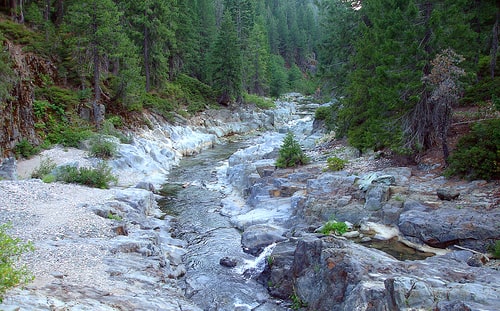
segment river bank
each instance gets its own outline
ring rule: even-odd
[[[49,159],[57,165],[74,165],[82,167],[92,167],[97,160],[88,157],[85,150],[57,147],[31,159],[17,162],[5,161],[3,169],[12,180],[0,180],[0,219],[2,223],[11,222],[14,228],[8,233],[23,240],[33,242],[36,251],[24,255],[22,261],[33,274],[36,280],[23,288],[13,289],[7,293],[0,309],[7,310],[200,310],[193,303],[187,300],[177,281],[186,272],[182,257],[186,251],[186,242],[171,237],[171,224],[173,218],[161,212],[156,201],[158,197],[152,190],[157,189],[167,181],[169,171],[185,156],[195,154],[220,142],[226,135],[247,134],[260,129],[269,129],[281,126],[293,117],[294,103],[280,102],[274,111],[253,112],[242,109],[235,111],[209,111],[190,120],[181,119],[175,126],[153,115],[146,115],[151,126],[137,131],[131,144],[120,144],[118,157],[108,162],[118,179],[116,186],[108,190],[94,189],[81,186],[56,183],[48,184],[30,178],[31,174],[44,159]]]
[[[315,310],[493,310],[498,303],[498,267],[471,260],[475,253],[444,248],[455,243],[484,251],[485,243],[498,239],[498,185],[493,183],[449,181],[431,172],[410,167],[394,167],[391,162],[375,154],[362,156],[344,145],[324,146],[316,145],[321,135],[312,133],[312,120],[296,114],[296,102],[282,102],[275,111],[262,113],[211,111],[175,126],[148,115],[153,126],[135,134],[134,143],[120,146],[120,156],[109,163],[119,178],[117,186],[107,191],[63,184],[45,184],[40,181],[24,179],[37,164],[36,159],[18,162],[18,181],[0,181],[1,220],[14,223],[13,234],[34,242],[36,251],[24,257],[37,278],[25,288],[12,290],[0,306],[3,310],[243,310],[280,310],[308,305]],[[183,157],[220,144],[224,136],[250,133],[259,129],[273,130],[256,136],[226,161],[192,174],[185,172],[185,205],[189,205],[191,192],[209,191],[214,197],[201,193],[202,200],[211,206],[197,205],[193,208],[203,208],[199,217],[187,211],[184,218],[195,217],[194,222],[180,226],[178,216],[165,214],[159,210],[156,194],[151,191],[168,181],[168,175]],[[351,223],[350,234],[375,240],[397,237],[420,246],[436,246],[446,254],[425,260],[401,261],[383,252],[357,244],[345,237],[318,234],[317,229],[333,218]],[[263,248],[271,254],[263,259],[266,266],[263,275],[248,275],[263,285],[258,291],[241,288],[242,293],[249,292],[250,304],[219,300],[217,279],[203,279],[209,274],[202,268],[209,265],[211,270],[225,269],[241,278],[249,258],[262,253]],[[307,147],[313,163],[300,168],[277,170],[273,163],[283,135],[291,129]],[[69,163],[93,165],[83,150],[57,148],[47,151],[41,156],[52,158],[58,164]],[[232,251],[227,257],[225,237],[218,239],[214,229],[197,223],[215,216],[224,218],[214,226],[231,239]],[[350,160],[344,171],[332,172],[326,170],[326,158],[336,156]],[[460,192],[458,199],[442,200],[435,195],[442,188]],[[276,306],[268,303],[266,290],[276,299],[289,302]],[[235,268],[219,267],[222,258]],[[200,265],[200,257],[211,261]],[[204,241],[208,235],[215,239]],[[257,298],[250,294],[260,292]]]

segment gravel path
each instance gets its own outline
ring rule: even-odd
[[[18,237],[25,241],[32,241],[35,246],[35,251],[24,256],[23,261],[34,275],[36,280],[27,287],[33,289],[45,287],[56,279],[64,278],[65,282],[91,287],[97,283],[102,288],[112,289],[113,284],[109,284],[105,271],[106,265],[102,263],[102,259],[107,251],[105,246],[114,235],[111,229],[111,220],[97,216],[89,207],[113,199],[115,191],[92,188],[70,184],[53,183],[49,184],[33,179],[28,179],[32,172],[39,167],[41,159],[49,158],[57,164],[77,162],[81,165],[90,165],[90,160],[85,157],[85,152],[80,150],[56,148],[47,151],[29,160],[19,161],[17,165],[19,181],[0,181],[0,223],[12,222],[13,227],[10,231],[11,235]]]

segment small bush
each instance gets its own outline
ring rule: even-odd
[[[346,223],[345,222],[329,221],[320,229],[320,231],[319,232],[326,235],[333,233],[339,235],[341,235],[348,231],[348,227]]]
[[[34,250],[32,243],[23,243],[20,239],[9,236],[6,232],[12,226],[9,224],[2,224],[0,227],[0,303],[2,302],[4,293],[9,289],[18,285],[27,283],[34,278],[25,266],[19,266],[18,261],[23,253]]]
[[[47,135],[47,139],[50,143],[55,144],[60,144],[66,147],[71,147],[78,148],[81,142],[93,136],[94,134],[90,129],[84,128],[73,128],[66,125],[64,126],[62,125],[57,129]]]
[[[493,248],[493,254],[495,258],[500,259],[500,240],[497,240],[494,245]]]
[[[293,167],[306,164],[309,162],[309,158],[306,156],[297,140],[295,138],[292,132],[288,132],[283,141],[283,143],[279,151],[279,155],[276,161],[276,166],[280,168]]]
[[[327,118],[331,113],[331,108],[328,106],[320,106],[322,107],[318,107],[315,111],[315,119],[320,120],[326,120]]]
[[[72,166],[67,166],[61,167],[59,172],[57,174],[57,180],[68,183],[74,183],[96,188],[107,189],[109,188],[110,183],[116,183],[117,179],[111,172],[111,168],[102,162],[97,165],[96,169],[92,168],[83,167],[79,168]]]
[[[333,171],[339,171],[345,168],[345,166],[348,162],[349,161],[336,157],[329,157],[327,160],[327,166],[328,170]]]
[[[275,103],[271,100],[257,95],[253,94],[244,93],[243,98],[244,96],[244,101],[245,103],[254,104],[259,108],[264,110],[271,109],[275,108],[276,107]]]
[[[50,108],[60,114],[64,114],[66,108],[73,108],[77,106],[80,102],[79,98],[79,94],[75,91],[52,85],[35,89],[35,94],[37,98],[46,100],[46,101],[50,102],[51,107]]]
[[[114,118],[115,117],[112,118],[104,121],[100,133],[104,134],[105,135],[113,136],[119,139],[121,143],[128,144],[132,142],[132,139],[114,127],[118,126],[114,123],[120,123],[122,119],[118,117]]]
[[[90,156],[99,158],[104,159],[109,159],[114,157],[117,153],[118,147],[116,143],[110,139],[105,137],[101,135],[96,135],[91,139],[90,144],[90,148],[89,152]]]
[[[41,160],[39,167],[32,172],[31,177],[31,178],[35,178],[44,180],[48,174],[49,175],[56,168],[56,164],[49,158],[45,158]]]
[[[449,177],[454,175],[467,178],[471,180],[476,179],[483,179],[488,180],[500,178],[500,119],[494,119],[475,124],[472,128],[471,132],[460,139],[456,149],[448,158],[449,166],[445,172],[445,176]]]
[[[290,298],[292,302],[291,309],[294,310],[300,310],[303,308],[307,308],[307,303],[304,301],[294,292],[290,297]]]
[[[22,139],[21,141],[16,144],[14,150],[17,157],[21,157],[28,158],[38,153],[42,150],[38,147],[33,145],[26,139]]]

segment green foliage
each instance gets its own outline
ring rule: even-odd
[[[279,155],[276,161],[276,166],[280,168],[295,167],[295,166],[307,164],[309,161],[308,157],[305,154],[297,140],[295,138],[292,132],[288,132],[283,141],[283,143],[279,151]]]
[[[67,183],[72,183],[84,185],[86,186],[104,189],[108,189],[111,183],[117,183],[117,178],[111,173],[111,168],[104,163],[105,162],[100,162],[95,168],[91,168],[83,167],[78,168],[73,166],[64,166],[60,168],[56,175],[57,180]]]
[[[500,98],[500,75],[494,77],[493,79],[490,77],[485,77],[478,81],[478,82],[471,85],[467,88],[463,97],[460,102],[461,105],[475,105],[496,98]]]
[[[215,106],[216,102],[214,92],[212,88],[208,85],[203,83],[196,79],[188,76],[184,74],[180,74],[174,82],[178,87],[180,91],[175,100],[181,104],[186,101],[187,106],[187,110],[191,115],[204,110],[210,106]]]
[[[292,302],[291,309],[294,310],[299,310],[307,307],[307,303],[305,302],[294,292],[290,297],[290,298]]]
[[[12,228],[12,224],[2,224],[0,227],[0,297],[0,303],[2,302],[3,296],[7,290],[18,285],[27,283],[33,280],[33,276],[27,269],[25,266],[19,266],[18,262],[20,261],[21,255],[29,251],[33,251],[35,247],[30,243],[23,243],[19,238],[14,238],[7,234],[8,229]]]
[[[14,85],[18,79],[14,71],[11,67],[12,62],[11,61],[8,53],[2,49],[0,52],[0,102],[3,102],[10,97],[10,93]],[[1,32],[0,31],[0,43],[3,39]]]
[[[496,240],[496,241],[493,247],[492,248],[494,249],[492,249],[494,257],[498,259],[499,257],[500,259],[500,240]]]
[[[59,124],[53,131],[47,134],[47,140],[53,144],[60,144],[65,147],[71,147],[78,148],[81,142],[95,135],[91,130],[85,127],[71,127],[66,124]]]
[[[107,217],[109,219],[118,221],[122,221],[122,217],[116,214],[114,214],[110,212],[108,212]]]
[[[345,168],[345,165],[349,162],[346,160],[342,159],[338,157],[331,157],[327,158],[327,166],[328,170],[333,171],[339,171]]]
[[[445,176],[449,177],[455,175],[469,179],[483,179],[488,180],[500,178],[500,119],[495,119],[478,123],[473,126],[470,133],[465,135],[460,139],[456,149],[452,153],[449,158],[449,166],[445,172]]]
[[[90,140],[90,147],[89,152],[90,156],[99,158],[104,159],[109,159],[115,157],[117,153],[118,149],[118,145],[110,138],[103,135],[94,135]]]
[[[26,139],[24,137],[21,141],[16,144],[14,150],[17,157],[20,157],[29,158],[34,155],[39,153],[41,151],[39,147],[35,146]]]
[[[332,104],[328,106],[322,106],[316,109],[315,114],[315,119],[319,120],[323,120],[325,125],[326,129],[330,131],[335,130],[338,128],[338,114],[339,106],[334,104]]]
[[[242,87],[241,82],[242,78],[241,57],[241,48],[239,42],[236,26],[230,13],[227,9],[224,13],[221,27],[213,47],[211,59],[212,77],[212,84],[217,96],[217,101],[222,104],[228,104],[240,98],[242,94]]]
[[[44,180],[45,182],[45,177],[46,179],[48,174],[49,176],[56,167],[56,165],[54,161],[49,158],[44,158],[42,159],[41,159],[39,167],[32,172],[31,177],[31,178],[35,178]]]
[[[120,131],[116,129],[114,124],[117,123],[117,124],[121,124],[122,122],[121,118],[117,116],[116,116],[109,119],[105,120],[100,131],[101,134],[115,137],[119,139],[121,144],[122,143],[127,144],[131,143],[132,138],[126,135]]]
[[[2,19],[0,22],[0,32],[7,38],[17,44],[24,45],[32,45],[38,42],[43,42],[42,37],[37,33],[32,31],[24,25],[15,22],[10,20]]]
[[[271,55],[270,62],[270,77],[271,75],[270,82],[270,95],[274,97],[278,97],[285,92],[288,88],[288,76],[285,67],[285,61],[281,56],[277,55]]]
[[[320,120],[326,120],[329,116],[331,113],[331,111],[330,106],[324,106],[317,108],[315,112],[315,119]]]
[[[275,103],[271,100],[257,95],[253,94],[244,93],[244,94],[243,98],[245,103],[249,104],[253,104],[259,108],[262,109],[266,110],[268,109],[272,109],[276,107]]]
[[[328,221],[321,227],[320,232],[321,233],[327,235],[328,235],[332,233],[337,235],[341,235],[347,232],[348,231],[348,227],[346,223],[345,222],[329,221]]]
[[[179,87],[171,88],[169,87],[166,94],[148,93],[144,94],[143,99],[143,106],[146,108],[150,108],[163,115],[166,116],[175,111],[175,107],[173,98],[177,93],[172,90],[180,91]],[[168,98],[168,94],[172,94]],[[167,85],[170,86],[172,84]]]
[[[77,92],[57,86],[53,85],[49,85],[41,88],[36,88],[35,95],[38,100],[44,99],[50,103],[50,108],[61,115],[63,115],[66,109],[75,109],[79,103],[79,95]]]

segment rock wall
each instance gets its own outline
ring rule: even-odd
[[[0,106],[0,157],[9,157],[13,155],[16,144],[24,138],[33,144],[39,144],[39,139],[36,134],[34,125],[35,123],[33,110],[34,90],[36,85],[41,85],[40,77],[47,76],[56,79],[56,68],[51,62],[32,53],[26,53],[21,50],[21,47],[15,45],[8,41],[5,41],[4,48],[9,54],[12,61],[12,67],[17,77],[17,81],[14,86],[11,92],[11,98]]]
[[[499,295],[500,281],[500,271],[470,267],[465,261],[473,254],[464,250],[446,255],[433,257],[422,261],[399,261],[378,250],[367,248],[341,238],[327,237],[320,238],[314,235],[301,237],[298,241],[278,244],[272,252],[272,262],[260,277],[260,281],[265,285],[274,296],[284,299],[292,297],[308,310],[339,310],[447,310],[463,311],[468,310],[495,310],[500,303]]]

